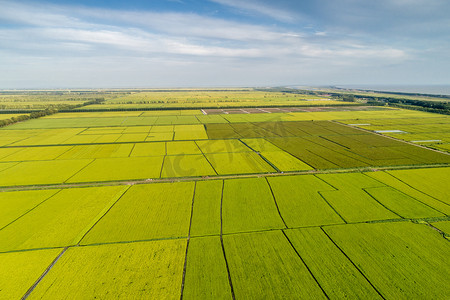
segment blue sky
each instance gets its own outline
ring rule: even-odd
[[[377,84],[450,84],[450,0],[304,0],[300,1],[278,0],[222,0],[80,1],[0,1],[0,89],[18,88],[145,87],[182,87]]]

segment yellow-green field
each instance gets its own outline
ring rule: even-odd
[[[348,106],[304,95],[239,90],[227,91],[194,91],[183,91],[134,93],[129,91],[107,96],[105,103],[84,107],[85,111],[58,113],[0,128],[0,299],[108,299],[112,298],[171,299],[449,299],[450,271],[448,262],[450,227],[450,155],[447,148],[450,119],[444,115],[384,107]],[[200,108],[182,110],[89,111],[99,107],[158,107],[183,106]],[[274,108],[267,110],[267,106],[295,106],[319,101],[325,105],[301,110]],[[401,134],[379,130],[402,130]],[[419,142],[415,140],[438,140],[442,142]],[[207,111],[206,106],[222,108]]]
[[[159,91],[132,93],[132,94],[108,100],[101,104],[88,105],[82,109],[86,110],[107,109],[146,108],[163,108],[186,107],[197,107],[201,108],[208,107],[249,107],[272,106],[308,106],[317,105],[321,106],[343,104],[343,102],[334,100],[330,97],[325,95],[311,95],[256,91],[249,90],[247,91],[217,91],[212,90],[208,91]],[[345,103],[351,105],[353,103]]]

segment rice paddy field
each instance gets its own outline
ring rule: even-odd
[[[151,108],[155,109],[162,108],[184,108],[188,107],[205,108],[259,107],[302,106],[313,106],[342,105],[343,101],[336,101],[326,94],[320,95],[293,94],[278,92],[270,92],[258,91],[251,89],[243,89],[239,90],[207,90],[197,91],[193,90],[133,92],[127,95],[117,97],[107,100],[101,104],[94,104],[83,107],[82,110],[93,110],[104,109],[108,110],[121,109],[128,109],[132,108],[137,109]],[[348,102],[347,105],[354,105],[354,103]]]
[[[450,239],[450,156],[449,139],[450,119],[444,115],[384,107],[328,105],[306,109],[285,109],[297,101],[308,101],[276,93],[272,95],[222,91],[214,99],[210,92],[196,92],[199,103],[183,96],[168,98],[164,105],[180,101],[187,106],[195,102],[199,109],[168,110],[88,111],[59,113],[2,127],[0,133],[0,299],[107,299],[111,298],[168,299],[450,299]],[[102,105],[144,105],[162,95],[148,93],[139,98],[137,93],[115,98]],[[265,97],[274,103],[283,102],[282,108],[257,107]],[[217,104],[220,109],[202,109],[205,101]]]

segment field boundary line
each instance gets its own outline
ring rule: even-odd
[[[45,202],[62,191],[62,189],[61,189],[55,193],[42,201],[36,205],[32,208],[25,212],[15,219],[6,225],[0,228],[0,230],[2,230],[15,222],[32,211]]]
[[[62,182],[62,184],[68,183],[66,182],[68,181],[73,177],[75,176],[86,168],[96,160],[95,158],[93,159],[89,162],[89,163],[84,166],[79,170],[72,175]]]
[[[324,157],[323,156],[313,152],[308,149],[304,149],[308,152],[311,153],[316,156],[317,156],[326,161],[337,167],[339,167],[335,169],[340,169],[341,166],[340,166],[328,159]],[[306,164],[312,167],[313,167],[312,165],[303,160],[297,156],[291,153],[290,154],[292,155],[298,159],[302,161]],[[315,144],[321,147],[325,148],[327,148],[323,146],[316,143]],[[287,152],[289,153],[290,152],[286,151]]]
[[[330,299],[328,295],[320,284],[319,282],[312,272],[309,267],[304,260],[300,254],[294,246],[289,238],[286,233],[285,230],[281,230],[286,239],[299,258],[306,268],[307,270],[313,278],[314,280],[317,284],[319,288],[320,288],[327,299]]]
[[[410,185],[399,178],[392,174],[385,172],[386,173],[402,183],[415,190],[421,193],[438,201],[444,204],[449,205],[449,204],[433,196],[426,193],[425,192],[418,189]],[[387,171],[389,171],[388,169]]]
[[[328,238],[339,250],[358,271],[372,287],[379,295],[382,299],[386,299],[381,293],[366,276],[363,272],[350,258],[337,244],[328,234],[321,226],[320,228],[322,231]]]
[[[275,231],[296,229],[315,228],[324,228],[334,226],[341,226],[363,224],[393,223],[404,222],[409,222],[426,225],[425,223],[446,221],[450,221],[450,216],[443,216],[441,217],[415,218],[416,219],[402,219],[398,218],[394,219],[389,219],[366,221],[361,221],[349,223],[338,223],[319,225],[313,225],[297,226],[289,228],[278,228],[262,229],[250,231],[236,232],[226,233],[222,236],[242,235]],[[179,240],[186,239],[186,236],[178,236],[176,237],[169,237],[134,240],[118,241],[84,244],[65,246],[53,246],[37,248],[23,249],[17,249],[5,251],[1,251],[0,254],[24,252],[44,250],[70,248],[82,247],[103,246],[118,244],[140,243],[164,241],[171,240]],[[204,234],[206,235],[192,236],[190,237],[194,239],[208,237],[220,237],[220,234]]]
[[[162,173],[164,168],[165,160],[167,155],[164,155],[163,158],[161,168],[159,173],[159,177],[157,178],[161,179],[162,177]]]
[[[110,210],[115,204],[128,190],[132,186],[128,186],[125,190],[123,190],[117,198],[110,201],[108,203],[92,220],[80,233],[81,234],[77,235],[73,242],[77,246],[81,241],[87,234],[98,222],[106,213],[110,211]]]
[[[192,223],[194,206],[195,196],[197,184],[197,182],[195,182],[194,185],[194,189],[192,199],[192,203],[191,210],[189,227],[187,239],[185,255],[185,260],[183,269],[182,280],[180,298],[181,300],[183,299],[183,295],[185,284],[185,279],[187,267],[188,253],[189,246],[190,240],[190,236]]]
[[[285,228],[289,228],[282,215],[277,202],[271,185],[266,176],[265,178],[266,182],[269,188],[273,199],[277,209],[279,215],[285,226]]]
[[[194,140],[194,142],[197,147],[200,151],[202,155],[206,160],[209,164],[216,174],[217,176],[221,176],[214,167],[203,151],[199,145],[198,145],[196,140]]]
[[[339,189],[335,186],[328,182],[322,178],[317,176],[316,177],[316,173],[314,176],[314,177],[321,181],[335,190],[335,191],[339,191]],[[324,174],[334,174],[330,172],[331,173],[318,173],[317,175]],[[317,191],[320,192],[324,192],[322,191]]]
[[[385,205],[379,201],[366,190],[367,189],[369,188],[362,188],[360,189],[364,191],[364,193],[365,193],[371,198],[379,204],[384,208],[389,211],[393,213],[399,217],[403,219],[408,219],[402,216],[398,213],[389,208]]]
[[[58,261],[62,256],[68,249],[70,247],[65,247],[61,252],[53,261],[41,275],[35,282],[27,291],[22,297],[21,300],[23,300],[27,299],[37,286],[48,273]]]
[[[319,195],[335,213],[340,217],[345,224],[348,224],[348,221],[334,208],[324,196],[322,193],[324,191],[317,191],[317,192]],[[336,191],[339,191],[337,188]]]
[[[133,152],[136,145],[136,143],[133,143],[132,150],[131,148],[130,152],[127,157],[133,157],[131,156]]]
[[[450,242],[450,239],[447,237],[450,236],[450,234],[448,234],[440,229],[427,222],[426,225],[431,228],[431,229],[436,231],[441,234],[442,237],[449,242]]]
[[[76,245],[80,245],[81,242],[88,234],[104,217],[117,203],[129,190],[132,187],[130,186],[110,205],[108,209],[106,209],[107,205],[105,208],[105,209],[100,212],[96,217],[96,218],[100,215],[101,215],[94,223],[94,221],[90,224],[88,226],[92,224],[92,226],[84,233],[76,244]],[[103,214],[103,215],[100,214],[104,213]],[[87,228],[83,229],[84,230]]]
[[[12,168],[20,164],[21,163],[25,161],[14,161],[10,162],[6,161],[3,162],[2,160],[2,163],[12,163],[14,164],[0,171],[0,173]],[[11,153],[10,155],[12,155]]]
[[[223,198],[224,194],[225,182],[226,181],[222,180],[221,203],[220,206],[220,219],[221,223],[220,232],[220,240],[223,254],[226,266],[229,284],[230,286],[232,299],[235,300],[235,294],[233,285],[228,261],[226,255],[223,239]]]
[[[432,209],[443,214],[443,215],[447,215],[447,214],[432,206],[431,205],[424,202],[394,187],[377,179],[378,178],[371,177],[366,174],[363,173],[363,175],[364,175],[379,182],[387,187],[389,187],[409,197],[426,206],[427,206]],[[393,177],[409,187],[410,188],[420,193],[437,201],[447,205],[450,206],[444,202],[429,195],[412,187],[401,181],[395,177]],[[391,174],[384,172],[387,174],[391,176],[393,176]]]
[[[320,135],[311,135],[325,140],[337,145],[343,148],[342,150],[338,148],[332,150],[339,154],[358,162],[365,164],[367,166],[361,166],[364,167],[370,167],[370,163],[367,162],[360,159],[368,159],[363,156],[359,155],[359,154],[347,151],[351,149],[347,147],[335,142],[325,138],[324,136]],[[318,143],[313,140],[308,139],[309,136],[304,136],[302,138],[321,147],[328,149],[327,147]],[[318,154],[313,152],[308,149],[305,150],[308,151],[335,165],[341,167],[334,162]],[[359,157],[354,157],[349,155],[350,153],[354,155]],[[346,135],[341,135],[344,136],[348,136]]]
[[[324,136],[320,135],[319,136],[319,137],[325,140],[335,144],[346,149],[350,150],[352,148],[350,148],[339,143],[335,141],[329,139]],[[341,136],[345,136],[347,135],[343,135]]]
[[[260,157],[270,166],[278,173],[283,173],[282,171],[266,158],[259,152],[254,149],[251,147],[240,138],[238,140],[247,147]]]
[[[435,208],[429,204],[423,202],[415,197],[411,196],[406,193],[391,186],[387,184],[383,184],[386,186],[382,187],[377,187],[363,188],[364,191],[369,194],[369,192],[365,189],[370,189],[383,188],[388,187],[395,190],[400,193],[412,199],[417,202],[421,203],[422,205],[426,206],[431,209],[444,215],[447,216],[447,214]],[[429,195],[423,194],[427,196]],[[373,196],[372,197],[376,200]]]
[[[52,159],[53,160],[58,160],[58,158],[65,154],[74,148],[76,146],[67,146],[70,148],[68,149],[62,153]],[[63,146],[62,144],[61,146]]]

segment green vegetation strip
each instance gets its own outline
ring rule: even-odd
[[[422,165],[412,166],[408,165],[400,166],[391,166],[372,168],[373,167],[359,168],[338,169],[318,170],[310,170],[279,173],[262,173],[240,174],[236,174],[212,176],[190,177],[185,178],[181,177],[177,178],[153,178],[134,180],[95,181],[89,182],[49,184],[30,185],[0,186],[0,191],[15,191],[30,190],[53,189],[58,189],[76,187],[107,186],[124,185],[134,185],[154,183],[196,181],[221,180],[239,178],[252,178],[267,177],[288,176],[297,175],[320,174],[363,173],[377,174],[382,173],[378,171],[402,170],[425,169],[444,168],[448,168],[450,165],[446,164],[438,164],[434,165]],[[9,167],[16,165],[16,163],[7,163]],[[0,164],[1,169],[2,164]]]

